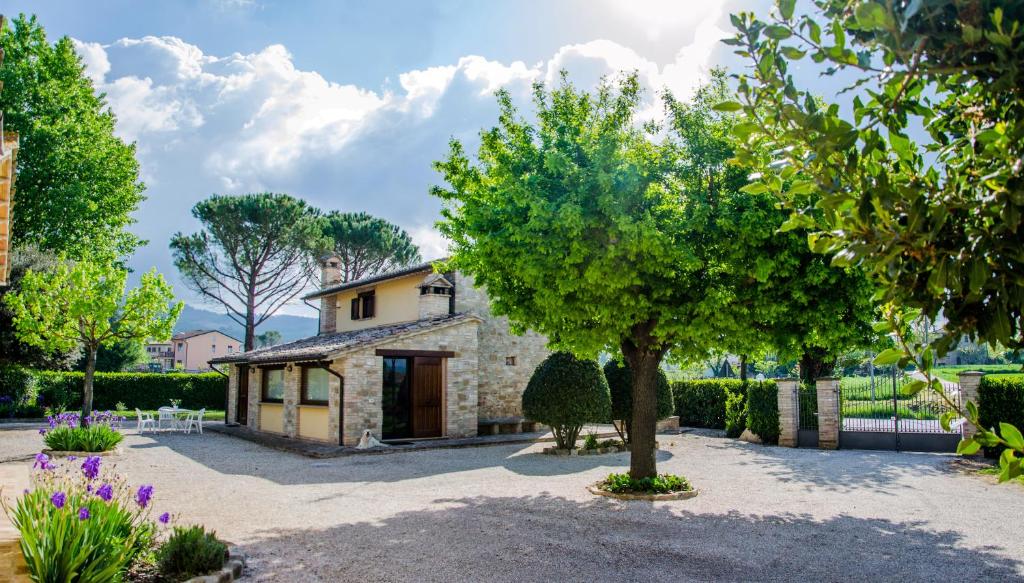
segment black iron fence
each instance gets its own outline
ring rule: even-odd
[[[951,408],[942,397],[933,390],[927,388],[912,395],[906,391],[906,386],[916,379],[913,375],[897,369],[888,369],[869,376],[846,377],[841,380],[840,428],[844,431],[915,433],[959,433],[959,431],[947,432],[941,428],[940,417]],[[959,405],[960,399],[959,385],[954,383],[943,383],[945,395]]]
[[[818,416],[817,393],[815,385],[801,384],[798,390],[799,408],[799,429],[818,429]]]

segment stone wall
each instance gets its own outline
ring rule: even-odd
[[[444,424],[446,437],[467,437],[476,435],[478,415],[478,323],[473,319],[412,336],[403,337],[347,354],[335,361],[331,367],[341,371],[345,379],[343,401],[344,445],[356,445],[364,429],[368,429],[379,439],[381,435],[383,417],[381,406],[383,383],[383,358],[375,354],[377,349],[453,351],[456,356],[445,359],[445,399]]]
[[[492,419],[506,417],[518,417],[522,415],[521,401],[523,393],[535,368],[549,355],[546,336],[530,331],[519,337],[510,332],[507,318],[493,316],[490,311],[488,299],[485,290],[474,287],[472,279],[458,272],[455,276],[456,312],[469,312],[483,319],[479,329],[479,392],[478,405],[480,419]]]
[[[818,441],[820,449],[837,449],[839,445],[839,402],[840,379],[825,376],[816,380],[816,386],[818,410]]]
[[[236,405],[238,397],[239,365],[231,364],[228,367],[228,392],[225,415],[226,423],[232,423],[236,422],[237,409]]]

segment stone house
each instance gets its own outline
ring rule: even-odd
[[[529,331],[519,337],[510,333],[507,319],[490,314],[486,293],[460,272],[437,274],[430,262],[350,282],[342,282],[337,257],[322,262],[321,289],[304,297],[320,301],[319,334],[310,338],[212,359],[211,364],[229,364],[228,422],[279,435],[351,446],[357,444],[364,430],[383,440],[476,436],[479,428],[496,429],[500,424],[521,424],[521,396],[535,367],[548,355],[546,337]]]

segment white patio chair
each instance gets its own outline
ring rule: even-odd
[[[185,421],[185,429],[186,433],[190,433],[193,426],[197,429],[199,434],[203,434],[202,423],[205,412],[205,407],[196,413],[194,412],[188,415]]]
[[[163,429],[166,422],[170,429],[175,429],[177,423],[177,419],[174,410],[168,407],[162,407],[158,409],[159,418],[157,424],[158,428]]]
[[[136,407],[137,421],[137,429],[139,434],[143,433],[146,427],[149,427],[151,431],[156,431],[156,422],[151,413],[144,413]]]

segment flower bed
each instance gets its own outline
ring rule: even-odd
[[[669,474],[661,474],[652,478],[634,479],[627,472],[618,474],[611,474],[604,480],[588,487],[588,490],[597,495],[630,500],[675,500],[691,498],[698,494],[685,477]]]
[[[31,578],[36,581],[74,581],[82,583],[134,580],[133,573],[160,573],[157,563],[160,547],[155,544],[162,528],[171,522],[171,513],[165,512],[152,519],[154,488],[150,485],[132,486],[99,456],[90,455],[82,459],[72,455],[58,461],[43,452],[35,456],[31,476],[31,486],[13,503],[5,498],[0,499],[0,504],[20,535],[19,545]],[[206,561],[203,567],[217,573],[224,565],[226,557],[221,556],[219,561]],[[209,548],[224,548],[214,545],[212,532],[202,536],[202,544]],[[188,541],[178,543],[177,552],[190,553]]]
[[[48,417],[50,429],[41,429],[40,433],[51,453],[62,455],[72,455],[86,453],[108,452],[113,450],[123,441],[123,435],[115,428],[125,419],[108,411],[106,412],[97,412],[85,418],[85,424],[81,423],[81,418],[77,413],[67,412]]]

